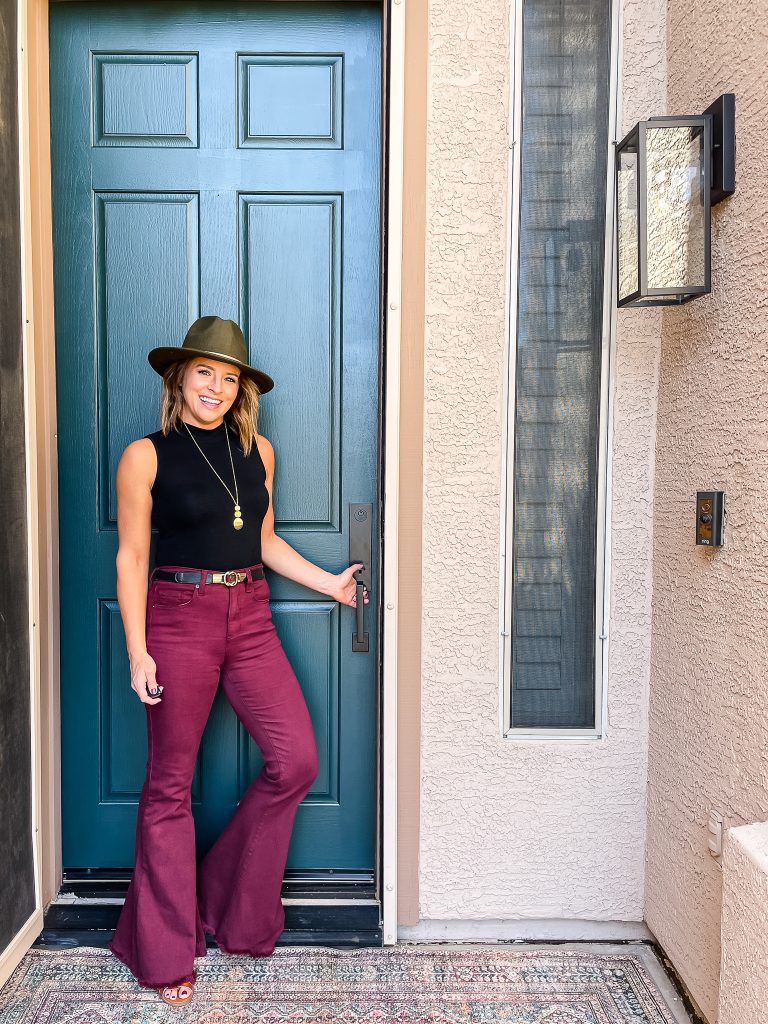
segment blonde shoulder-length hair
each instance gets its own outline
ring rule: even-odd
[[[260,394],[258,387],[253,379],[241,372],[237,396],[232,406],[225,415],[225,419],[238,434],[244,454],[249,455],[253,444],[258,436],[257,430]],[[186,370],[196,357],[178,360],[166,369],[163,375],[160,415],[160,424],[163,435],[167,437],[172,429],[181,431],[182,415],[184,404],[181,388]]]

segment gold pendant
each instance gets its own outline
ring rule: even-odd
[[[240,506],[236,503],[235,508],[233,526],[236,530],[240,530],[243,526],[243,520],[241,514]]]

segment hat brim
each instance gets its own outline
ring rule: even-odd
[[[227,355],[210,351],[174,346],[163,346],[152,349],[148,354],[148,360],[153,369],[162,376],[164,372],[169,366],[178,361],[196,357],[209,357],[216,360],[229,363],[239,368],[256,383],[261,394],[269,392],[274,386],[274,380],[264,372]]]

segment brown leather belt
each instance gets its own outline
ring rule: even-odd
[[[205,584],[221,583],[231,587],[245,580],[249,573],[252,580],[264,579],[264,568],[260,566],[247,570],[209,571],[205,576]],[[181,583],[192,583],[199,584],[201,580],[201,571],[187,570],[174,571],[157,569],[153,574],[154,579],[166,580]]]

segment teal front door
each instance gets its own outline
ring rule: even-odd
[[[277,387],[262,401],[260,427],[277,451],[274,501],[277,532],[309,559],[336,573],[348,565],[350,504],[372,503],[373,550],[377,550],[380,214],[380,14],[376,5],[351,3],[67,3],[50,7],[51,89],[60,531],[63,859],[65,868],[132,868],[137,804],[147,761],[145,710],[132,690],[115,585],[116,528],[115,469],[125,444],[159,427],[159,379],[147,363],[146,352],[155,345],[179,344],[193,319],[213,313],[239,321],[248,340],[251,359],[275,379]],[[311,711],[320,758],[320,773],[296,816],[287,867],[316,877],[369,876],[374,868],[376,821],[378,567],[374,559],[370,603],[365,610],[368,652],[353,651],[354,610],[271,573],[272,614]],[[200,854],[210,846],[262,764],[260,753],[219,690],[201,746],[191,789]]]

